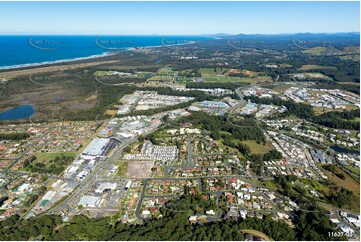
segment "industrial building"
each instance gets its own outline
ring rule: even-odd
[[[97,156],[102,155],[104,148],[108,143],[109,141],[109,139],[105,138],[99,138],[95,137],[91,142],[84,150],[82,154],[85,155],[93,156]]]

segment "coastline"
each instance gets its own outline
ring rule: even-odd
[[[85,57],[78,57],[70,59],[64,59],[52,61],[47,61],[35,63],[30,63],[22,64],[7,66],[0,66],[0,72],[3,71],[16,71],[16,70],[24,68],[39,67],[46,65],[64,64],[65,63],[80,61],[84,60],[88,60],[107,57],[115,55],[119,52],[124,51],[130,51],[138,49],[144,49],[155,48],[164,47],[168,48],[171,46],[175,46],[193,44],[197,42],[195,41],[189,41],[189,42],[177,44],[167,45],[160,44],[162,45],[149,46],[137,47],[132,47],[121,49],[111,51],[107,52],[103,52],[102,54],[92,55]]]
[[[52,61],[48,61],[35,63],[30,63],[7,66],[4,66],[0,67],[0,71],[10,71],[19,69],[23,68],[32,67],[37,67],[45,65],[50,65],[62,63],[66,63],[70,62],[86,60],[91,59],[99,58],[111,56],[116,54],[116,52],[104,52],[104,53],[96,55],[93,55],[85,57],[78,57],[71,59],[64,59]]]

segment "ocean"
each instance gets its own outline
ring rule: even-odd
[[[67,61],[99,57],[111,54],[118,51],[141,47],[162,46],[169,46],[189,43],[189,42],[206,40],[211,38],[200,36],[113,36],[35,36],[10,36],[2,35],[0,38],[0,70],[55,63]]]

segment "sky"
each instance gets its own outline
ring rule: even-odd
[[[308,32],[313,33],[359,32],[360,26],[360,2],[355,2],[0,2],[0,34],[38,34],[101,35],[183,35],[193,35],[223,33],[236,34],[268,34]]]

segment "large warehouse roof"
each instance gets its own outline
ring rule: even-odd
[[[103,149],[109,141],[109,139],[103,138],[96,138],[98,137],[94,138],[88,146],[84,149],[83,154],[85,155],[89,155],[94,156],[101,155],[103,151]]]

